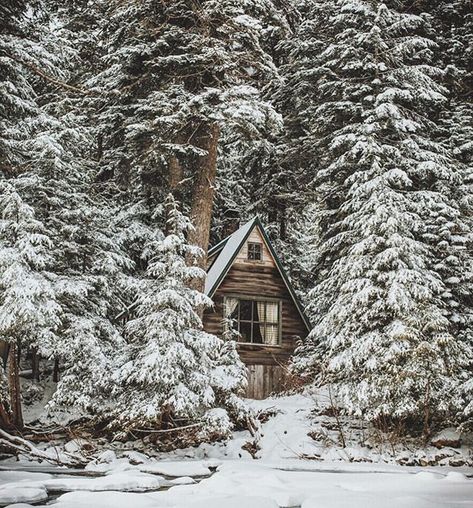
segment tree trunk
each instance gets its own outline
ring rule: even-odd
[[[59,359],[57,358],[56,357],[54,361],[53,374],[53,382],[59,382]]]
[[[3,364],[4,367],[6,367],[9,351],[9,345],[10,344],[5,341],[0,340],[0,360]]]
[[[11,430],[13,427],[9,410],[7,408],[4,403],[5,401],[4,399],[0,399],[0,428],[5,429]]]
[[[39,370],[40,372],[39,356],[36,348],[33,348],[31,352],[32,373],[32,379],[35,381],[39,381]]]
[[[191,214],[191,220],[195,230],[190,232],[188,240],[190,244],[200,247],[204,253],[197,261],[197,265],[201,268],[205,270],[207,253],[210,234],[210,229],[212,214],[216,174],[217,150],[220,131],[218,124],[202,123],[196,131],[192,139],[192,144],[208,152],[198,160],[196,170],[192,195]],[[205,286],[205,282],[202,278],[193,282],[192,286],[196,289],[203,292]]]
[[[13,341],[10,345],[9,358],[8,362],[9,364],[9,375],[8,373],[9,382],[10,400],[12,425],[20,431],[23,427],[23,419],[21,401],[21,390],[19,372],[19,361],[17,344]]]

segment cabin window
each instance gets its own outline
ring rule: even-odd
[[[260,243],[252,242],[248,242],[248,260],[259,261],[263,260],[262,259],[262,244]]]
[[[248,298],[225,297],[225,321],[227,330],[235,332],[237,341],[260,344],[275,345],[280,344],[281,334],[281,304],[280,300],[266,300],[262,301],[255,299]]]

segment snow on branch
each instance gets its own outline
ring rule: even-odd
[[[85,458],[71,453],[65,452],[60,453],[58,452],[54,453],[42,450],[36,447],[29,441],[18,436],[12,435],[1,429],[0,430],[0,445],[5,447],[5,448],[28,456],[35,459],[44,460],[51,463],[61,465],[72,467],[84,467],[89,461]]]

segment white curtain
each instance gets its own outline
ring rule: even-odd
[[[225,297],[225,317],[229,319],[235,310],[238,304],[239,300],[236,298],[227,297],[226,299]]]
[[[258,319],[260,323],[259,326],[262,339],[262,343],[266,343],[265,330],[264,321],[265,323],[265,302],[257,302]]]
[[[279,341],[279,321],[278,317],[279,311],[279,304],[275,302],[266,302],[266,330],[265,343],[272,345],[277,345]]]
[[[233,328],[235,324],[231,317],[238,305],[239,301],[237,298],[225,297],[224,314],[224,331],[229,332],[231,328]],[[238,325],[236,329],[238,330]]]

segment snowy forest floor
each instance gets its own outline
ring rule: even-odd
[[[254,442],[248,432],[235,432],[232,439],[224,443],[202,444],[198,447],[182,449],[171,452],[158,452],[148,443],[137,441],[122,443],[102,444],[81,440],[65,443],[53,443],[61,454],[61,448],[78,451],[85,445],[95,447],[94,456],[83,472],[72,472],[20,459],[8,459],[0,463],[0,507],[18,503],[53,504],[57,508],[116,508],[132,506],[136,508],[167,507],[194,508],[275,508],[280,507],[329,508],[383,508],[462,507],[473,506],[473,456],[468,442],[460,448],[446,447],[420,447],[414,442],[396,442],[357,421],[338,420],[328,412],[327,394],[324,390],[314,394],[294,395],[250,402],[262,420],[258,449],[247,444]]]

